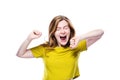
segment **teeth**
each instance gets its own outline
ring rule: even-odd
[[[65,40],[66,38],[66,36],[60,36],[61,41],[62,40]]]
[[[66,38],[66,36],[60,36],[60,38]]]

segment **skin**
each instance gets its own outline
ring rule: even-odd
[[[77,36],[73,37],[70,41],[70,48],[72,49],[76,48],[78,44],[80,41],[85,39],[87,44],[87,48],[93,44],[94,43],[101,38],[104,33],[104,31],[100,29],[96,29],[96,30],[91,31],[87,33]],[[30,49],[27,49],[27,48],[33,39],[36,39],[41,37],[42,33],[37,30],[34,30],[34,32],[33,30],[22,44],[19,49],[16,55],[19,57],[24,58],[34,58],[34,55],[33,57],[32,53]],[[70,30],[68,24],[65,20],[61,20],[63,21],[60,21],[57,27],[57,31],[56,29],[54,36],[55,35],[58,45],[58,46],[62,46],[66,45],[69,40],[70,32]],[[60,39],[61,35],[62,37],[66,36],[66,39],[62,40]]]
[[[69,39],[70,35],[70,29],[67,22],[64,20],[60,22],[59,21],[59,25],[58,23],[57,29],[55,33],[55,36],[57,40],[58,45],[61,46],[65,46],[67,43]],[[65,39],[61,39],[60,37],[67,37]]]

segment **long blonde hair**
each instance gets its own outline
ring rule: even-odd
[[[70,29],[70,36],[69,40],[74,36],[75,34],[75,29],[74,29],[72,24],[70,20],[66,17],[62,15],[57,15],[59,16],[54,17],[50,23],[49,28],[49,38],[48,36],[49,40],[48,43],[49,47],[53,47],[53,48],[57,46],[58,46],[57,41],[54,35],[55,32],[58,24],[60,21],[65,20],[67,22]],[[69,41],[68,42],[66,45],[67,48],[70,44],[70,41]]]
[[[62,15],[57,15],[59,16],[54,17],[50,23],[49,28],[48,39],[49,39],[47,43],[43,44],[43,46],[46,46],[50,48],[54,48],[54,47],[58,46],[57,40],[56,39],[54,35],[58,24],[60,21],[65,20],[67,22],[70,29],[70,37],[68,42],[65,47],[68,47],[70,44],[70,40],[75,34],[75,29],[74,29],[72,24],[70,20],[66,17]]]

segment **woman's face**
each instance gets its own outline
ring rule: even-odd
[[[63,20],[59,22],[57,26],[57,28],[54,35],[55,35],[55,37],[59,46],[65,46],[69,40],[70,34],[70,29],[67,22],[64,20]]]

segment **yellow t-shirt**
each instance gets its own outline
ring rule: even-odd
[[[83,50],[87,50],[86,44],[86,40],[82,40],[75,49],[71,49],[68,47],[69,48],[60,47],[56,47],[53,49],[47,49],[46,47],[40,46],[42,45],[32,48],[31,49],[32,52],[34,57],[38,58],[42,57],[40,58],[43,58],[45,68],[44,69],[44,75],[43,80],[68,80],[73,79],[79,76],[80,76],[79,71],[78,64],[78,60],[80,52],[85,51]]]

